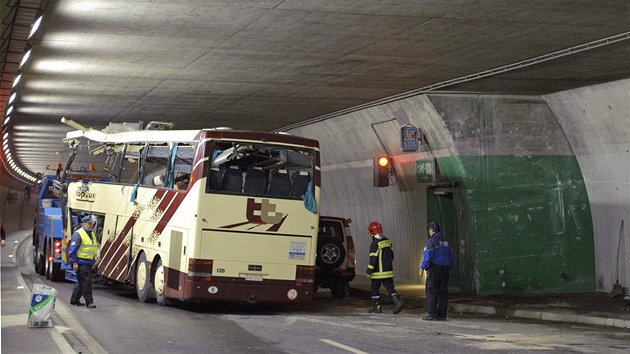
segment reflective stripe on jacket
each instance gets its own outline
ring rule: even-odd
[[[382,237],[381,239],[374,237],[370,246],[370,254],[369,252],[370,259],[367,271],[367,274],[371,274],[371,279],[385,279],[394,277],[393,264],[394,255],[392,245],[389,239]]]

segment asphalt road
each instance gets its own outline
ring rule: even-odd
[[[26,242],[18,252],[18,266],[29,288],[34,283],[44,283],[54,287],[58,290],[57,305],[53,316],[57,328],[76,352],[141,353],[458,353],[516,353],[627,353],[630,348],[630,334],[627,330],[608,327],[529,321],[472,315],[450,314],[448,322],[423,322],[424,309],[407,307],[401,314],[368,314],[369,300],[352,294],[345,299],[332,299],[328,290],[319,290],[312,306],[302,307],[294,306],[278,307],[258,305],[223,303],[205,304],[178,303],[164,308],[154,303],[139,303],[134,291],[121,287],[95,285],[94,293],[96,309],[78,308],[68,305],[74,283],[53,283],[35,273],[32,265],[30,243]],[[384,310],[391,310],[391,305],[385,305]]]

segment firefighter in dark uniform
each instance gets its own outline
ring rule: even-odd
[[[91,271],[96,261],[98,249],[98,244],[96,236],[93,231],[94,221],[91,216],[86,216],[82,218],[82,226],[72,236],[69,249],[69,259],[72,264],[72,268],[76,271],[78,284],[74,289],[71,298],[70,304],[74,306],[86,306],[89,308],[95,308],[96,306],[93,301],[91,279]],[[81,297],[85,299],[85,303],[80,302]]]
[[[435,222],[429,222],[428,227],[430,237],[425,244],[423,251],[423,260],[420,267],[420,276],[423,276],[424,271],[427,271],[427,278],[425,287],[428,313],[422,320],[436,320],[441,321],[446,320],[448,303],[448,286],[450,271],[451,267],[455,265],[456,258],[454,251],[449,242],[445,239],[440,231],[440,225]]]
[[[403,301],[397,293],[395,289],[393,280],[394,276],[393,269],[393,263],[394,255],[392,245],[389,239],[382,236],[382,227],[380,223],[376,222],[372,222],[368,227],[368,232],[372,239],[369,254],[369,264],[367,268],[367,272],[368,276],[371,280],[371,298],[375,306],[368,311],[371,313],[383,313],[379,302],[380,296],[379,291],[382,284],[385,287],[387,294],[390,295],[394,303],[394,309],[392,313],[397,314],[403,309]]]

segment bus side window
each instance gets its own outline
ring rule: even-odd
[[[210,190],[216,191],[220,191],[222,188],[222,173],[219,167],[212,167],[210,170]]]
[[[274,197],[287,197],[289,194],[291,184],[288,172],[286,169],[276,169],[271,171],[268,195]]]
[[[292,197],[300,197],[306,193],[307,188],[310,181],[310,174],[306,171],[297,171],[293,173],[291,180],[291,186],[289,195]]]
[[[244,193],[250,195],[264,195],[267,189],[268,179],[267,171],[266,171],[259,167],[250,167],[247,171],[245,178],[244,185]]]
[[[239,167],[232,165],[226,171],[223,178],[221,190],[227,192],[238,193],[242,193],[243,177],[242,173]]]

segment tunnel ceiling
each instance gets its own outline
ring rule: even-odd
[[[49,0],[3,0],[2,75],[0,107],[14,106],[9,121],[4,123],[13,157],[20,167],[31,173],[41,172],[45,166],[65,161],[67,151],[61,140],[71,128],[59,122],[62,116],[100,130],[110,122],[166,121],[175,123],[175,129],[209,128],[218,126],[271,131],[389,97],[447,82],[452,84],[436,86],[442,91],[512,94],[546,94],[630,77],[630,2],[623,0],[528,1],[512,0],[251,0]],[[30,40],[26,38],[31,25],[39,14],[37,8],[46,8],[41,26]],[[29,60],[19,69],[19,62],[29,48],[33,48]],[[491,71],[489,76],[474,75],[510,65],[510,71]],[[10,88],[18,72],[23,74],[15,88]],[[12,105],[6,106],[11,93],[17,93]],[[459,77],[472,80],[451,81]]]

